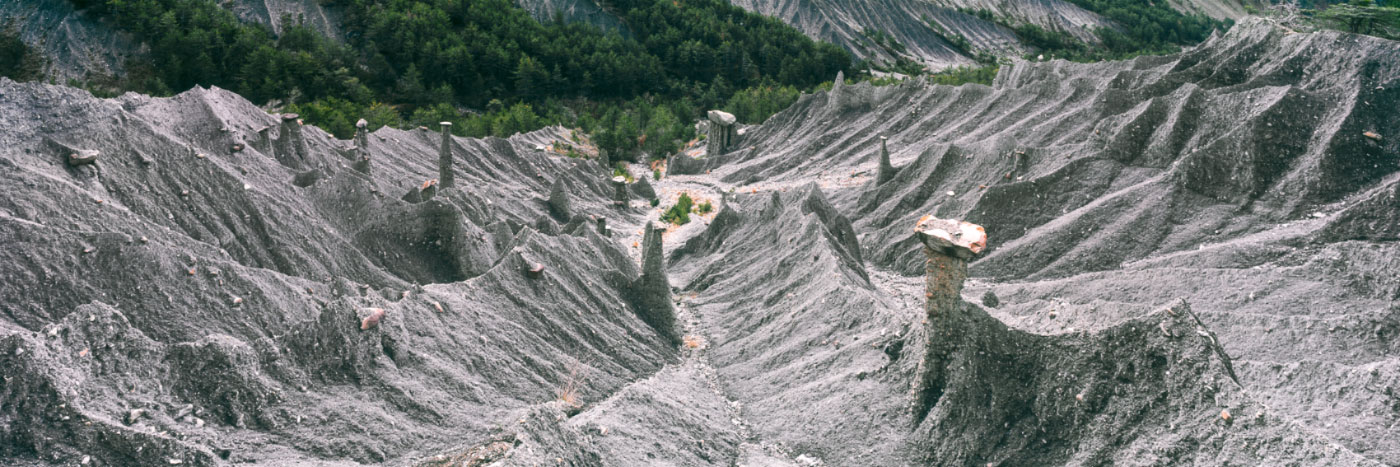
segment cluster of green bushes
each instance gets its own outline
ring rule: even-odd
[[[1378,5],[1370,0],[1353,0],[1349,3],[1338,3],[1319,9],[1305,10],[1305,14],[1310,15],[1320,27],[1379,37],[1394,40],[1400,40],[1400,7]]]
[[[997,23],[1013,31],[1020,42],[1036,50],[1035,54],[1044,54],[1075,61],[1093,61],[1130,58],[1137,55],[1175,53],[1182,46],[1202,42],[1214,29],[1225,29],[1233,24],[1229,21],[1219,21],[1204,15],[1186,15],[1171,7],[1170,2],[1144,2],[1140,0],[1068,0],[1078,6],[1101,15],[1117,24],[1118,28],[1101,28],[1095,31],[1103,45],[1090,46],[1066,31],[1051,29],[1028,23],[1014,24],[986,9],[958,9],[963,13],[991,22]],[[969,47],[964,39],[960,37],[947,39],[956,46]]]
[[[1101,15],[1116,23],[1120,28],[1101,28],[1095,31],[1103,45],[1092,49],[1070,47],[1063,49],[1048,49],[1071,59],[1084,61],[1127,58],[1139,55],[1173,53],[1179,51],[1181,46],[1195,44],[1203,41],[1216,29],[1224,30],[1229,28],[1234,22],[1217,20],[1201,14],[1186,15],[1172,7],[1170,2],[1145,2],[1141,0],[1068,0],[1074,4]]]
[[[850,55],[834,45],[814,42],[776,19],[750,13],[721,0],[612,0],[607,5],[621,14],[629,36],[584,24],[536,20],[507,0],[342,0],[337,2],[345,14],[346,43],[330,40],[309,27],[290,23],[278,36],[261,26],[244,24],[212,0],[71,0],[79,7],[106,18],[150,46],[151,62],[134,66],[122,87],[163,96],[197,85],[215,85],[235,91],[258,103],[282,104],[340,137],[349,137],[356,119],[367,118],[373,126],[454,122],[453,132],[473,136],[506,136],[556,123],[582,128],[605,150],[623,155],[672,151],[695,136],[692,123],[703,110],[729,104],[745,108],[748,119],[759,119],[783,102],[790,103],[796,89],[808,89],[841,71],[854,72]],[[735,101],[736,92],[754,88]]]
[[[691,197],[686,193],[682,193],[675,204],[665,210],[660,217],[661,221],[677,225],[684,225],[690,221],[690,214],[694,208],[694,203]]]
[[[665,210],[660,217],[661,221],[677,225],[684,225],[690,221],[690,214],[695,213],[703,216],[713,211],[714,207],[710,201],[704,201],[697,204],[687,193],[682,193],[675,204]]]
[[[761,123],[771,116],[788,107],[800,97],[801,91],[791,86],[785,86],[770,82],[766,84],[736,92],[730,98],[725,106],[724,110],[734,115],[739,122],[755,124]]]
[[[929,83],[936,84],[956,86],[968,83],[975,83],[987,85],[991,85],[999,70],[999,63],[994,63],[979,67],[955,67],[927,76]]]

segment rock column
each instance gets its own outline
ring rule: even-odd
[[[877,174],[877,184],[883,184],[894,178],[897,172],[892,165],[887,148],[887,137],[882,135],[880,138],[880,155],[879,166]]]
[[[548,204],[550,212],[555,218],[564,221],[568,221],[572,216],[572,209],[567,186],[562,177],[555,178],[548,200]]]
[[[629,195],[628,195],[626,179],[621,176],[616,176],[612,178],[612,184],[614,188],[613,204],[620,206],[626,206],[628,203]]]
[[[926,300],[924,328],[926,338],[925,349],[914,383],[912,407],[917,423],[937,402],[946,386],[947,366],[966,330],[969,318],[964,310],[961,295],[963,284],[967,277],[967,262],[986,247],[986,235],[982,227],[966,222],[926,216],[915,226],[915,236],[921,242],[926,259]]]
[[[633,288],[636,301],[641,313],[641,318],[655,329],[664,337],[679,342],[679,337],[675,327],[676,321],[669,284],[664,264],[662,230],[655,227],[649,221],[646,226],[642,243],[642,262],[641,275],[637,280]]]
[[[718,110],[709,110],[708,115],[708,134],[707,155],[713,156],[725,153],[733,143],[737,136],[736,119],[734,115]]]
[[[369,141],[367,127],[367,121],[364,119],[359,119],[356,124],[356,132],[354,137],[355,147],[355,155],[356,159],[353,164],[354,169],[368,175],[371,171],[371,157],[369,149]]]
[[[305,168],[306,156],[306,151],[300,130],[300,123],[298,114],[288,113],[281,116],[280,136],[276,141],[276,156],[283,165],[296,170],[301,170]]]
[[[452,168],[451,134],[450,130],[453,123],[444,121],[440,122],[441,130],[441,140],[439,166],[439,184],[441,188],[452,188],[454,185],[454,176]]]

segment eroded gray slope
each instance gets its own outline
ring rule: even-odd
[[[993,290],[1003,304],[992,315],[1031,332],[1072,335],[1114,328],[1178,298],[1187,299],[1235,360],[1246,393],[1310,432],[1373,460],[1395,464],[1400,443],[1392,428],[1400,419],[1394,385],[1397,284],[1388,273],[1394,250],[1398,140],[1385,132],[1400,123],[1400,49],[1394,42],[1338,33],[1293,34],[1254,20],[1181,55],[1101,64],[1021,63],[1002,71],[994,86],[849,86],[805,98],[740,139],[739,148],[706,168],[741,191],[794,188],[816,181],[853,224],[868,263],[907,274],[919,273],[923,259],[908,230],[923,213],[966,219],[986,226],[993,250],[973,264],[969,298]],[[898,174],[884,185],[874,183],[880,134],[887,134]]]
[[[608,11],[597,2],[590,0],[516,0],[516,4],[530,13],[532,17],[541,22],[552,21],[557,13],[565,20],[571,22],[581,22],[592,25],[604,30],[621,32],[625,34],[626,30],[620,19],[613,13]]]
[[[327,37],[338,39],[343,38],[342,12],[335,8],[334,3],[311,0],[236,0],[222,5],[234,12],[241,21],[266,25],[276,34],[281,34],[283,29],[290,25],[300,24],[313,28]]]
[[[12,28],[26,44],[38,51],[47,61],[45,75],[65,82],[69,79],[92,80],[104,77],[119,77],[125,74],[125,62],[131,56],[142,53],[137,43],[110,25],[77,10],[66,0],[14,0],[0,3],[0,28]]]
[[[163,100],[130,95],[105,101],[68,88],[0,81],[0,168],[5,201],[0,204],[0,295],[3,299],[4,403],[4,457],[76,464],[86,456],[106,465],[187,463],[328,461],[372,463],[411,459],[438,448],[489,436],[533,405],[555,399],[576,361],[590,377],[576,397],[591,402],[659,370],[677,351],[636,313],[626,286],[639,272],[622,245],[598,235],[582,218],[562,229],[548,217],[544,197],[552,179],[568,178],[579,216],[603,215],[625,226],[631,213],[611,207],[604,194],[601,169],[509,140],[453,140],[458,187],[416,204],[399,200],[402,194],[437,176],[437,132],[382,130],[369,136],[373,164],[369,175],[349,168],[347,144],[307,126],[298,144],[274,119],[228,91],[197,89]],[[65,148],[100,149],[97,165],[68,167]],[[319,179],[284,165],[298,157],[318,171]]]
[[[1001,55],[1019,56],[1027,50],[1009,29],[957,10],[987,10],[1014,23],[1034,24],[1050,30],[1063,31],[1081,40],[1092,43],[1098,41],[1092,29],[1111,26],[1109,22],[1098,15],[1061,0],[949,0],[943,1],[903,0],[849,1],[813,0],[736,0],[731,3],[751,11],[780,19],[815,39],[834,43],[854,53],[858,57],[891,64],[897,55],[904,55],[933,69],[974,64],[973,55],[980,51]],[[868,30],[887,33],[907,50],[902,51],[880,46],[864,33]],[[960,36],[966,38],[975,50],[961,50],[948,41]]]

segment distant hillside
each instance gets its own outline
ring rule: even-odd
[[[140,53],[137,42],[113,27],[75,9],[74,5],[66,0],[30,0],[26,1],[0,1],[0,32],[15,35],[44,60],[43,74],[60,81],[97,79],[101,77],[125,74],[125,62],[129,56]]]
[[[986,62],[989,56],[1016,57],[1034,51],[1045,51],[1064,56],[1102,55],[1104,59],[1144,52],[1166,52],[1175,48],[1163,46],[1197,43],[1209,35],[1209,30],[1245,15],[1241,0],[1178,0],[1161,4],[1124,0],[873,0],[869,1],[815,0],[731,0],[740,7],[784,20],[812,38],[832,42],[877,65],[906,71],[926,67],[933,70]],[[1131,42],[1105,37],[1104,32],[1131,37]]]

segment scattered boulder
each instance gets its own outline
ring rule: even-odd
[[[368,330],[377,327],[385,315],[385,311],[381,308],[364,308],[359,311],[360,319],[360,330]]]
[[[94,164],[97,160],[100,153],[96,150],[78,150],[69,153],[66,160],[69,165],[75,167],[83,165]]]

